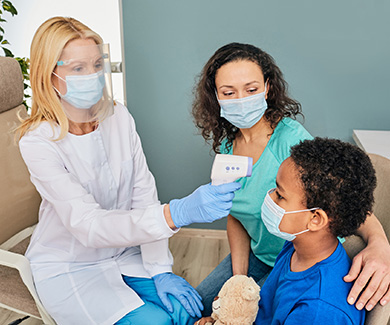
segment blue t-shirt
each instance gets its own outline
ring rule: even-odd
[[[297,325],[322,324],[331,325],[335,324],[352,325],[364,324],[365,316],[365,310],[358,311],[354,305],[347,304],[347,296],[353,284],[342,281],[343,277],[348,273],[351,262],[340,242],[333,254],[326,259],[301,272],[291,272],[290,267],[291,257],[295,249],[291,242],[286,242],[276,261],[273,269],[262,288],[260,294],[259,311],[255,323],[257,325],[272,324]]]
[[[270,138],[266,147],[258,160],[253,166],[251,177],[245,177],[238,180],[242,186],[240,190],[235,192],[235,196],[230,214],[234,217],[239,220],[248,233],[251,239],[251,249],[255,256],[264,263],[272,267],[278,254],[283,246],[284,240],[270,234],[267,230],[261,218],[261,207],[268,190],[277,186],[275,180],[280,165],[284,160],[290,156],[290,151],[291,147],[306,139],[312,139],[312,137],[299,122],[290,118],[285,118],[279,122]],[[221,143],[221,152],[227,154],[233,154],[232,149],[227,150],[226,145],[226,140]]]

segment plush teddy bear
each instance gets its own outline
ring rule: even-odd
[[[260,288],[253,279],[244,275],[235,275],[225,282],[218,295],[214,301],[212,306],[213,312],[211,316],[215,322],[211,323],[209,322],[205,325],[216,325],[220,324],[227,325],[252,325],[257,315],[258,309],[258,303],[260,299]]]

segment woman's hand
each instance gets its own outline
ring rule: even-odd
[[[344,281],[349,282],[356,280],[347,298],[348,303],[353,304],[356,302],[356,308],[360,310],[365,307],[368,311],[373,309],[379,300],[381,305],[386,305],[390,299],[390,246],[388,241],[382,238],[378,238],[374,241],[369,240],[367,247],[354,257],[352,265],[348,275],[344,276]],[[357,301],[357,298],[361,292],[361,295]]]
[[[214,321],[211,317],[204,317],[202,318],[193,324],[196,325],[200,325],[213,324],[215,323],[215,319]]]
[[[170,300],[168,296],[169,294],[175,297],[182,305],[192,317],[201,317],[201,311],[204,308],[200,296],[197,292],[187,281],[180,277],[172,273],[161,273],[163,274],[158,274],[153,277],[154,282],[156,287],[158,296],[167,310],[171,313],[173,312],[173,308]]]

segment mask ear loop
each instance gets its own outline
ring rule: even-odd
[[[300,213],[301,212],[311,211],[320,209],[319,207],[315,207],[315,208],[308,209],[298,210],[285,212],[284,214]]]
[[[52,74],[53,74],[57,77],[62,80],[66,83],[66,80],[61,77],[53,71]],[[59,92],[53,84],[52,86],[58,94],[61,98],[63,95]]]
[[[310,229],[306,229],[302,231],[297,233],[291,234],[294,236],[296,236],[306,232],[310,231]]]
[[[306,209],[304,210],[292,211],[292,213],[301,212],[307,211],[311,211],[321,209],[317,207],[316,208]],[[292,235],[296,236],[306,232],[310,231],[310,229],[306,229],[302,231],[297,233],[292,234]]]
[[[217,90],[215,90],[215,95],[218,102],[219,102],[219,100]]]

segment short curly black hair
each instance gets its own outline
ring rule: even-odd
[[[343,237],[355,234],[360,225],[366,220],[367,215],[371,213],[374,201],[373,193],[376,186],[376,180],[375,171],[367,154],[354,145],[336,139],[318,138],[311,140],[305,140],[291,148],[291,157],[298,170],[305,193],[306,200],[305,204],[308,208],[319,207],[326,212],[330,220],[329,228],[333,235]]]

